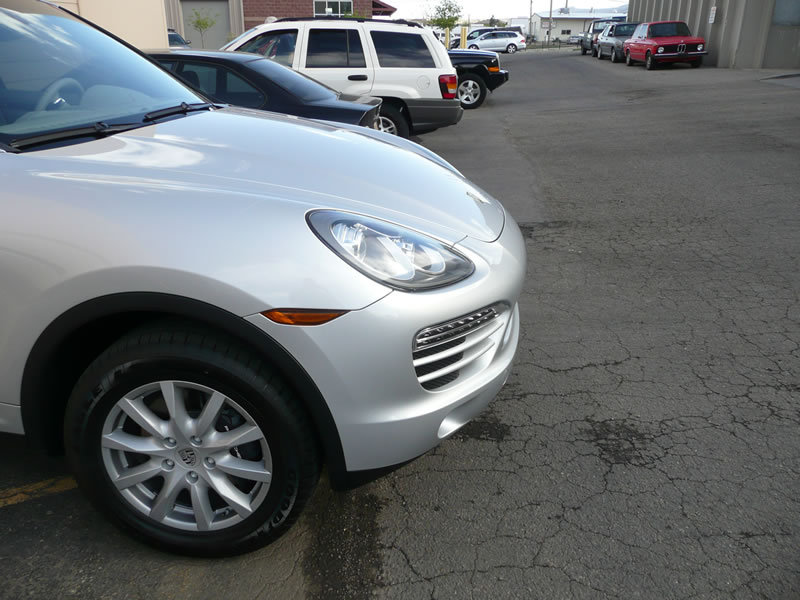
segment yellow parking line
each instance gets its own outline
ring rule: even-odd
[[[24,486],[17,487],[4,490],[0,490],[0,508],[2,508],[40,497],[59,493],[73,489],[78,486],[76,482],[72,477],[61,477],[46,480]]]

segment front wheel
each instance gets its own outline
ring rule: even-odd
[[[177,324],[165,324],[161,327],[129,334],[96,359],[82,375],[69,399],[65,419],[66,455],[80,485],[95,506],[124,529],[151,544],[170,551],[203,556],[231,555],[249,551],[272,542],[289,529],[310,497],[319,476],[318,454],[311,427],[299,402],[283,380],[258,357],[229,339]]]
[[[630,51],[627,51],[625,55],[625,59],[626,65],[630,67],[634,65],[634,60],[632,59]]]
[[[597,57],[599,60],[603,60],[602,47],[598,46],[597,51]]]
[[[410,134],[410,128],[408,122],[400,111],[395,106],[384,103],[381,106],[376,128],[381,131],[404,138],[408,138]]]
[[[517,50],[517,46],[514,44],[509,44],[506,49],[506,51],[507,53],[512,54],[516,52]]]
[[[612,48],[610,56],[610,60],[612,63],[616,63],[620,61],[619,60],[616,48]]]
[[[656,68],[656,64],[655,60],[652,55],[651,52],[648,51],[646,55],[645,65],[647,70],[653,70]]]
[[[487,86],[481,78],[472,74],[465,74],[459,79],[458,92],[458,97],[464,109],[476,109],[482,105],[487,95]]]

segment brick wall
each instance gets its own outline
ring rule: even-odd
[[[245,30],[264,23],[267,17],[273,16],[277,18],[288,17],[314,17],[313,6],[313,0],[243,0]],[[356,14],[372,17],[372,0],[353,0],[353,9]]]

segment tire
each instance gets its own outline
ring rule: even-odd
[[[517,46],[514,44],[509,44],[506,49],[506,51],[508,54],[512,54],[516,52],[517,52]]]
[[[457,92],[462,108],[467,109],[475,109],[481,106],[487,97],[487,86],[481,77],[468,73],[460,77]]]
[[[586,55],[587,51],[581,44],[580,52],[581,50],[581,55]]]
[[[603,48],[598,45],[597,50],[597,55],[596,55],[599,60],[602,60],[603,58],[602,49]]]
[[[211,556],[233,555],[257,549],[277,539],[295,523],[319,479],[320,465],[312,429],[302,407],[286,384],[257,356],[230,339],[166,321],[159,327],[127,334],[96,359],[81,376],[68,401],[64,424],[67,458],[82,489],[96,507],[129,533],[158,548],[190,555]]]
[[[409,123],[399,109],[390,104],[384,103],[381,106],[377,124],[377,129],[404,138],[408,138],[410,134],[410,130]]]
[[[648,51],[646,55],[645,64],[646,69],[649,70],[655,70],[656,68],[656,63],[651,53],[651,52]]]
[[[591,51],[592,58],[593,57],[597,57],[597,49],[593,44]]]
[[[702,63],[702,58],[699,58],[691,62],[691,67],[693,68],[697,68],[701,67]]]
[[[469,46],[469,49],[476,50],[480,49],[479,48],[477,45],[473,44]]]
[[[616,63],[620,61],[619,60],[616,48],[612,48],[610,56],[610,60],[612,63]]]
[[[635,62],[632,58],[631,55],[630,51],[627,51],[625,55],[625,62],[628,67],[633,66]]]

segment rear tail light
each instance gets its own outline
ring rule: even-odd
[[[453,99],[456,97],[457,89],[457,75],[441,75],[439,78],[439,83],[443,100],[444,99]]]

